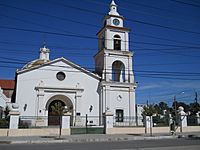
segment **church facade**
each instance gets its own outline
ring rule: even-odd
[[[72,114],[71,124],[75,125],[79,123],[77,119],[87,114],[89,116],[98,116],[89,122],[95,125],[101,125],[102,122],[101,117],[104,113],[109,112],[113,114],[118,122],[123,122],[123,117],[135,117],[135,89],[136,87],[132,65],[133,53],[129,51],[129,35],[130,29],[124,27],[124,17],[120,15],[117,10],[117,6],[113,0],[110,5],[110,10],[104,19],[104,25],[97,34],[98,38],[98,50],[96,55],[94,56],[95,60],[95,73],[89,71],[72,62],[71,62],[64,58],[58,58],[54,60],[49,59],[50,50],[45,46],[40,49],[40,54],[39,58],[25,65],[21,70],[17,71],[16,80],[16,96],[15,101],[19,106],[20,116],[29,116],[46,117],[49,119],[53,115],[52,108],[55,103],[59,102]],[[48,121],[44,124],[51,125],[50,121]]]

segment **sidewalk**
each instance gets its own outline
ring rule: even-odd
[[[164,139],[183,138],[199,138],[200,140],[200,132],[197,132],[193,133],[178,133],[177,135],[161,134],[153,134],[153,136],[147,135],[129,135],[125,134],[115,135],[95,134],[87,134],[77,135],[63,136],[59,139],[58,137],[54,136],[43,136],[45,137],[40,136],[22,137],[0,137],[0,144],[32,144],[59,143],[73,143],[78,142],[82,143],[87,142],[107,142],[122,141],[141,140],[149,140]]]

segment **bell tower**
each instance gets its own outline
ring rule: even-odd
[[[132,61],[133,53],[129,51],[129,35],[130,29],[124,27],[123,23],[124,21],[124,17],[120,15],[117,11],[117,6],[114,1],[114,0],[111,1],[109,13],[105,16],[103,20],[104,24],[103,28],[97,33],[98,39],[98,53],[95,55],[96,71],[101,77],[102,75],[102,80],[109,81],[117,81],[117,79],[124,82],[129,83],[134,83],[134,79],[132,67]]]
[[[103,113],[107,111],[111,111],[114,115],[119,116],[135,116],[135,93],[136,83],[135,85],[133,70],[132,65],[132,61],[133,53],[129,51],[129,35],[130,29],[124,27],[124,17],[119,14],[117,10],[117,4],[112,0],[108,14],[104,17],[103,22],[103,26],[97,34],[98,38],[98,52],[95,56],[95,69],[98,74],[102,77],[101,86],[102,93],[101,98],[102,108],[101,112]]]

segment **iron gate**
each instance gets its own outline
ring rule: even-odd
[[[72,125],[71,128],[71,134],[104,134],[105,132],[103,123],[104,121],[102,115],[101,117],[99,116],[91,116],[85,115],[87,116],[76,116],[74,123],[73,127]]]

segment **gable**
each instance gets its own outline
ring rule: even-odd
[[[64,58],[59,58],[52,61],[48,62],[47,62],[43,64],[33,67],[25,69],[18,71],[17,72],[18,75],[29,72],[39,69],[38,70],[46,69],[49,70],[47,69],[54,71],[59,68],[60,68],[59,71],[61,70],[65,70],[67,73],[67,71],[70,72],[78,72],[86,74],[98,80],[99,80],[102,78],[96,74],[93,73],[85,69],[74,63],[73,63],[70,61]]]

